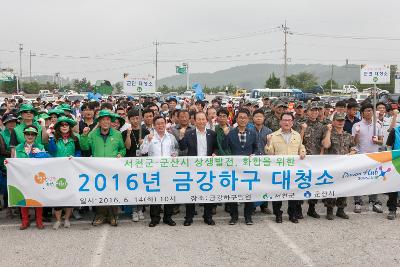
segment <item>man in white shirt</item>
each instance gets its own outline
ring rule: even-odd
[[[140,148],[142,155],[147,154],[151,157],[173,157],[177,156],[178,152],[178,144],[176,138],[171,134],[166,131],[166,121],[164,117],[160,116],[156,116],[153,120],[154,128],[154,134],[148,134],[144,139],[144,141]],[[155,227],[160,221],[160,214],[161,204],[155,205],[150,205],[150,212],[151,222],[149,223],[149,227]],[[169,205],[165,204],[164,209],[163,222],[171,226],[175,226],[177,224],[171,218],[173,211],[173,205]]]
[[[378,102],[376,105],[377,115],[377,123],[381,124],[382,130],[383,140],[383,144],[380,148],[380,151],[385,151],[386,149],[386,145],[387,139],[391,130],[395,127],[395,123],[393,127],[392,122],[392,116],[387,116],[389,115],[387,111],[387,106],[386,104],[382,102]]]
[[[378,123],[376,123],[376,127],[374,131],[373,118],[373,105],[370,103],[366,103],[361,106],[360,111],[362,115],[362,120],[353,125],[352,134],[358,150],[360,154],[365,153],[369,153],[378,152],[383,143],[382,126]],[[369,202],[373,204],[373,211],[378,213],[382,213],[382,204],[378,201],[376,193],[372,195],[369,195]],[[361,213],[362,200],[360,196],[355,196],[354,198],[355,204],[354,213]]]

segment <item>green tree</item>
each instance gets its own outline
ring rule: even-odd
[[[73,87],[76,91],[80,92],[81,91],[87,91],[91,88],[91,84],[89,80],[88,82],[86,78],[82,78],[82,80],[76,79],[73,80]]]
[[[324,90],[330,90],[331,88],[331,79],[329,79],[323,86]],[[332,89],[338,89],[339,87],[338,83],[334,80],[332,80]]]
[[[122,94],[123,92],[123,86],[122,82],[118,82],[114,84],[114,93],[117,94]]]
[[[266,88],[275,89],[280,88],[280,78],[276,77],[274,71],[269,77],[267,81],[266,82],[265,86]]]
[[[317,78],[314,74],[307,72],[299,72],[301,73],[291,75],[287,77],[287,83],[288,87],[303,89],[307,90],[318,84],[317,79]]]
[[[0,90],[8,94],[16,93],[17,84],[16,80],[12,80],[14,81],[9,81],[0,83]]]
[[[169,92],[170,90],[170,88],[166,85],[165,84],[162,86],[157,88],[157,92],[158,91],[164,94]]]
[[[22,89],[25,93],[30,94],[35,94],[39,93],[39,89],[40,91],[42,86],[36,81],[32,81],[34,82],[23,82],[22,85]]]

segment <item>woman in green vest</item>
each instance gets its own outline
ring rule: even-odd
[[[7,172],[6,168],[4,164],[4,160],[11,157],[10,144],[10,139],[11,133],[16,126],[18,119],[14,114],[10,113],[3,115],[2,120],[5,128],[0,134],[0,170],[2,178],[2,190],[4,203],[4,207],[7,208],[6,215],[7,218],[13,218],[12,209],[8,207],[8,203],[7,180]]]
[[[36,157],[36,154],[43,153],[44,149],[43,145],[34,142],[39,132],[37,127],[33,125],[27,125],[23,130],[25,141],[15,147],[16,158],[32,158]],[[22,223],[20,227],[21,230],[25,230],[30,226],[29,215],[29,207],[21,207],[21,213]],[[39,230],[44,228],[42,217],[43,211],[43,207],[35,207],[36,219],[36,225]]]
[[[41,126],[35,119],[34,121],[34,116],[37,115],[37,112],[32,105],[28,104],[22,104],[19,110],[19,114],[21,118],[20,124],[15,127],[13,132],[11,132],[10,143],[11,151],[11,155],[14,156],[13,150],[18,145],[25,142],[25,137],[23,131],[27,125],[34,125],[38,129],[38,133],[34,144],[41,145],[47,142],[48,138],[48,134],[46,132],[46,128]]]
[[[70,157],[72,156],[77,157],[81,157],[81,152],[78,135],[73,133],[72,129],[77,123],[73,120],[67,117],[63,116],[57,119],[58,120],[54,127],[54,135],[52,132],[49,136],[49,153],[54,157]],[[61,223],[61,215],[63,207],[55,207],[55,213],[56,221],[53,226],[53,229],[56,230],[60,227]],[[64,227],[69,229],[70,225],[70,220],[69,220],[73,210],[73,208],[69,207],[65,207],[65,214]]]

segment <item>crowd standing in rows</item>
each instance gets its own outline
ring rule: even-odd
[[[100,101],[87,100],[71,102],[57,101],[53,103],[41,102],[39,98],[31,104],[6,99],[0,108],[4,113],[1,120],[0,147],[3,203],[7,211],[7,217],[13,217],[16,210],[8,207],[6,184],[7,170],[3,162],[7,157],[26,158],[69,157],[160,157],[235,155],[257,156],[262,155],[298,155],[302,160],[308,155],[321,155],[325,154],[344,155],[375,152],[400,148],[400,117],[397,110],[381,102],[376,104],[377,114],[369,100],[359,104],[353,99],[338,102],[332,107],[316,98],[307,103],[295,102],[292,109],[280,99],[263,98],[261,106],[243,101],[236,105],[231,102],[222,107],[220,99],[215,99],[211,102],[189,99],[179,101],[173,97],[161,102],[156,98],[149,97],[138,99],[123,97],[117,99],[110,97]],[[160,214],[163,213],[163,223],[173,226],[177,225],[172,217],[180,212],[180,205],[150,205],[150,227],[154,227],[162,221]],[[80,213],[86,212],[89,208],[54,207],[55,221],[52,228],[56,230],[62,225],[66,228],[70,228],[70,217],[81,218]],[[120,206],[98,206],[92,208],[96,211],[92,225],[97,226],[107,222],[117,227]],[[350,217],[344,212],[348,199],[343,197],[322,199],[326,209],[326,219],[334,220],[334,208],[337,207],[336,216],[346,220]],[[302,207],[304,201],[288,201],[288,212],[290,222],[297,223],[304,218]],[[272,201],[272,213],[266,201],[260,205],[261,212],[275,215],[276,223],[282,223],[282,201]],[[53,214],[52,208],[35,208],[36,227],[40,229],[44,228],[43,221],[51,221]],[[391,220],[396,218],[398,192],[389,192],[387,205],[389,210],[387,218]],[[209,225],[215,225],[213,217],[216,213],[217,204],[205,203],[203,216],[204,222]],[[238,203],[225,203],[225,210],[231,217],[229,224],[234,225],[238,223]],[[247,202],[244,205],[244,218],[247,225],[253,225],[252,216],[256,209],[255,203]],[[196,213],[196,204],[186,204],[184,226],[190,226]],[[21,230],[30,227],[29,208],[20,208]],[[321,216],[316,212],[317,199],[309,199],[306,215],[317,219]],[[132,206],[132,221],[137,222],[144,219],[144,206]],[[368,199],[373,211],[379,213],[383,212],[382,205],[379,201],[377,195],[369,195]],[[353,198],[355,206],[354,213],[362,212],[363,201],[361,195]],[[373,120],[375,115],[377,121],[375,130]]]

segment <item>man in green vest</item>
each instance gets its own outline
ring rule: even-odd
[[[89,127],[84,127],[80,142],[82,151],[88,151],[90,150],[93,157],[103,157],[118,158],[122,157],[126,154],[126,150],[121,133],[117,130],[111,128],[111,122],[114,117],[110,111],[106,110],[100,110],[97,120],[100,126],[91,132]],[[118,210],[118,206],[101,206],[96,208],[96,216],[92,226],[97,226],[103,224],[107,220],[113,226],[117,226],[117,221],[116,217]]]

